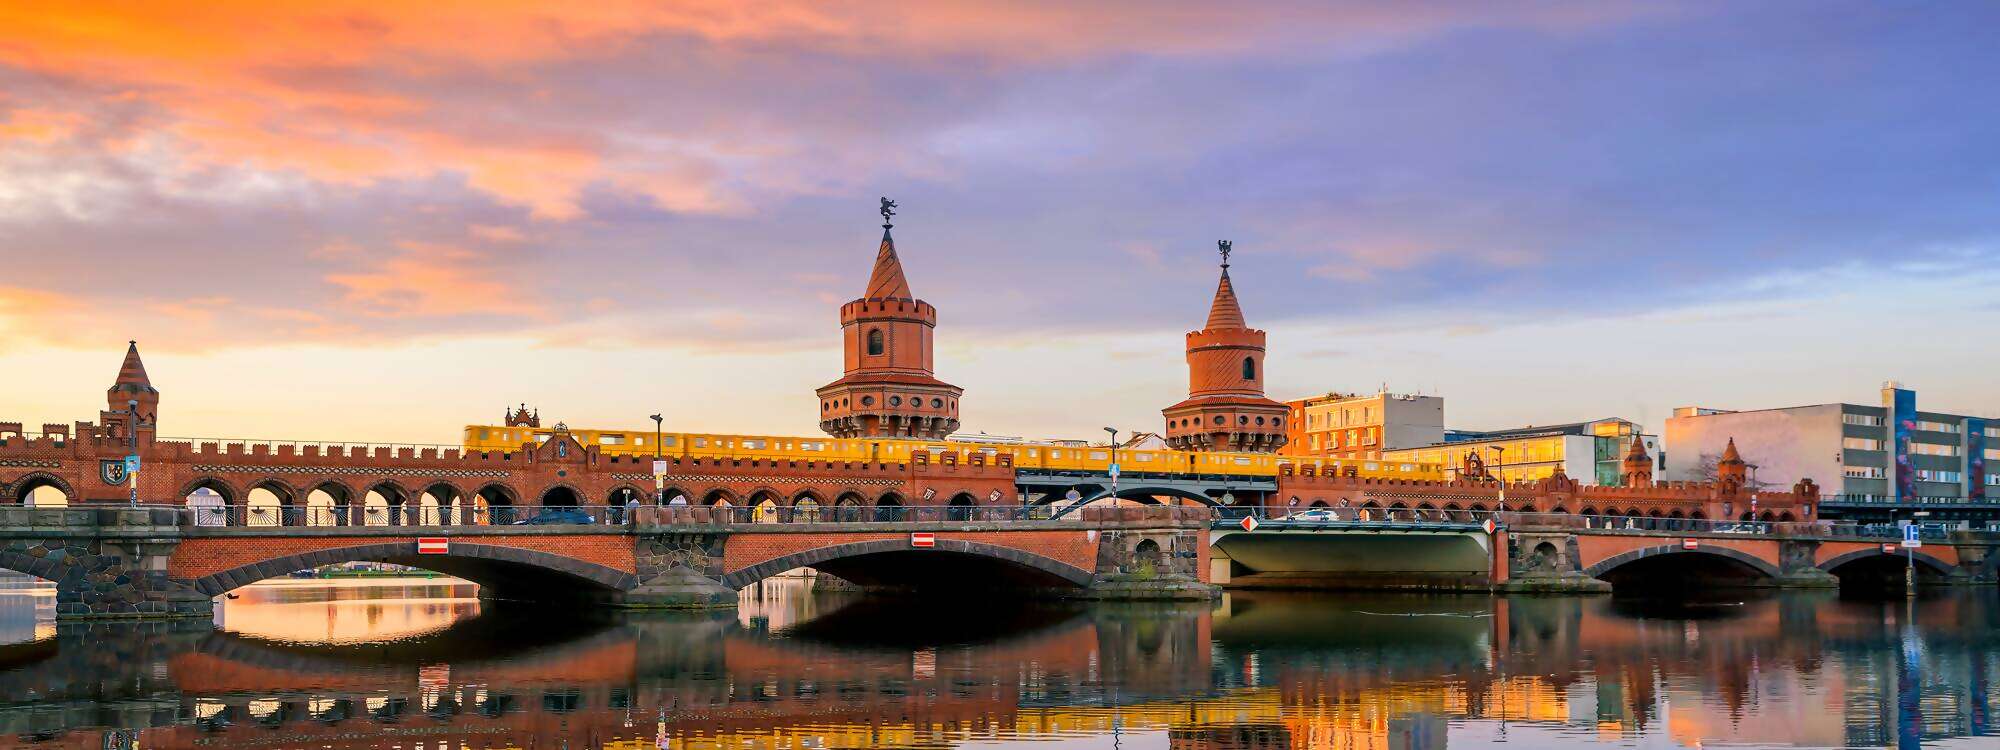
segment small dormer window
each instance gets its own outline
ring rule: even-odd
[[[883,354],[884,348],[884,344],[883,335],[880,329],[870,329],[867,334],[867,339],[866,346],[868,355],[877,356]]]

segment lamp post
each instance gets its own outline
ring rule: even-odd
[[[1905,581],[1905,598],[1914,598],[1916,594],[1914,575],[1914,547],[1906,541],[1903,545],[1906,556]],[[1911,538],[1920,539],[1921,530],[1918,519],[1929,516],[1930,512],[1918,510],[1911,513],[1912,518],[1911,523],[1912,527],[1916,527],[1914,531],[1906,534],[1906,539]]]
[[[1117,439],[1118,429],[1111,427],[1105,427],[1104,429],[1110,436],[1108,445],[1110,461],[1109,465],[1110,483],[1110,493],[1114,507],[1117,503],[1117,488],[1119,473],[1117,450],[1118,444]]]
[[[1496,512],[1504,514],[1506,510],[1506,490],[1507,486],[1504,475],[1504,460],[1505,446],[1489,446],[1489,450],[1495,451],[1496,457],[1494,464],[1499,484],[1498,503],[1498,508]]]
[[[656,505],[665,505],[663,473],[657,471],[659,464],[662,460],[663,414],[655,414],[649,416],[656,424],[656,439],[654,445],[655,452],[654,461],[656,470],[654,473],[656,485]]]
[[[137,407],[139,402],[135,400],[128,400],[126,413],[129,417],[127,428],[129,449],[128,457],[137,456],[137,431],[139,427],[140,419]],[[129,482],[129,491],[128,502],[131,507],[137,507],[138,503],[137,492],[137,477],[138,471],[133,467],[128,466]]]

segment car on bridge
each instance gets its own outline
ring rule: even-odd
[[[1333,522],[1339,520],[1331,509],[1317,508],[1285,515],[1281,520],[1288,521],[1315,522]]]
[[[545,511],[538,515],[513,522],[513,525],[588,525],[596,523],[594,517],[575,508],[554,508]]]

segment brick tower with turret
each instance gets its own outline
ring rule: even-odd
[[[126,440],[131,438],[131,430],[137,429],[139,443],[149,443],[154,438],[158,417],[157,413],[160,394],[151,384],[136,346],[136,341],[131,341],[114,383],[107,390],[107,409],[100,413],[99,421],[104,427],[106,436]],[[133,411],[137,411],[137,424],[135,429],[133,418]]]
[[[1189,398],[1163,410],[1166,421],[1166,442],[1175,450],[1275,452],[1286,443],[1285,422],[1289,407],[1264,396],[1265,331],[1247,327],[1228,272],[1231,243],[1225,240],[1217,244],[1222,255],[1221,274],[1206,326],[1186,335],[1186,354],[1190,375]]]
[[[840,313],[845,363],[843,377],[816,390],[821,406],[821,429],[837,438],[888,437],[940,439],[958,429],[958,402],[963,390],[934,377],[933,334],[937,319],[936,308],[912,295],[890,232],[895,203],[883,197],[881,208],[884,232],[865,295],[842,306]]]

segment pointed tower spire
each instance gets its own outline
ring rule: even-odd
[[[1744,485],[1747,479],[1747,464],[1740,455],[1732,437],[1728,442],[1724,451],[1717,463],[1717,478],[1719,482],[1734,487],[1740,487]]]
[[[128,349],[113,387],[123,385],[134,386],[150,392],[158,392],[152,388],[135,341],[128,341]]]
[[[1232,251],[1233,243],[1228,240],[1219,240],[1218,249],[1222,257],[1221,274],[1206,324],[1204,329],[1239,328],[1247,327],[1230,279],[1228,257]]]
[[[913,297],[895,249],[893,238],[890,231],[892,227],[891,218],[895,215],[896,202],[883,196],[879,209],[884,221],[883,226],[884,232],[866,291],[862,299],[909,299]]]

